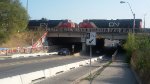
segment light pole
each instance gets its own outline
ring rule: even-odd
[[[134,18],[133,23],[133,32],[134,34],[135,22],[135,13],[133,11],[129,2],[121,1],[120,2],[121,4],[126,3],[128,4],[130,9],[133,16],[133,20]]]
[[[144,15],[144,29],[145,27],[145,17],[147,14],[146,12]]]
[[[28,11],[28,0],[27,0],[26,7],[27,13]]]

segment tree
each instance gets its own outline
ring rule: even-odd
[[[29,17],[26,10],[22,5],[19,0],[1,0],[0,3],[0,44],[4,42],[8,39],[10,35],[15,33],[19,31],[25,30],[26,28]]]

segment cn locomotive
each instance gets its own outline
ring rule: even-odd
[[[89,20],[82,20],[84,21],[79,23],[79,28],[133,28],[133,25],[134,19],[124,19],[110,20],[102,20],[96,19],[93,19]],[[142,28],[142,19],[135,19],[135,28]]]
[[[84,20],[78,24],[74,22],[73,22],[70,20],[45,20],[41,19],[43,20],[29,20],[28,27],[30,29],[38,29],[39,27],[41,28],[45,27],[46,28],[133,28],[133,25],[134,19],[122,19],[112,20],[108,20],[96,19]],[[142,19],[135,19],[135,28],[142,28]]]
[[[34,30],[40,28],[75,28],[79,26],[75,23],[74,23],[70,20],[29,20],[28,27],[29,29]]]

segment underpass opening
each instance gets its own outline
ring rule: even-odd
[[[104,45],[105,41],[104,43],[105,39],[103,38],[96,38],[96,45],[92,46],[92,52],[93,56],[99,56],[104,54]],[[86,46],[87,48],[86,54],[89,55],[90,55],[90,46]]]
[[[90,52],[89,46],[85,45],[87,46],[81,46],[84,44],[81,42],[81,38],[77,37],[49,37],[48,40],[49,46],[55,46],[55,52],[56,51],[57,51],[62,48],[67,48],[73,53],[79,53],[80,51],[80,54],[88,56],[89,54],[89,50]],[[104,43],[105,39],[103,38],[96,38],[96,45],[94,46],[92,46],[92,51],[94,56],[97,56],[105,54],[104,53],[104,45],[105,41]],[[83,54],[82,50],[82,47],[85,47],[86,49],[86,50]],[[54,50],[54,47],[52,50],[51,48],[49,49],[50,51]]]
[[[80,52],[82,48],[82,46],[81,39],[76,37],[77,38],[73,37],[50,37],[46,40],[48,40],[48,45],[51,46],[55,46],[53,49],[49,48],[49,52],[53,51],[53,50],[57,51],[62,48],[68,48],[72,54],[75,53]]]

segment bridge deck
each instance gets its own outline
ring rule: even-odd
[[[132,29],[134,28],[47,28],[47,31],[52,32],[91,32],[106,33],[127,33],[131,32],[138,33],[150,33],[150,29],[146,28],[147,29],[139,28],[141,29],[137,28]]]
[[[150,34],[150,29],[146,28],[146,29],[133,28],[135,29],[131,28],[47,28],[48,33],[49,32],[47,36],[50,37],[77,37],[84,38],[86,37],[86,33],[89,32],[96,32],[98,37],[100,37],[110,39],[126,39],[128,35],[129,32],[133,33],[134,32],[136,34]]]

